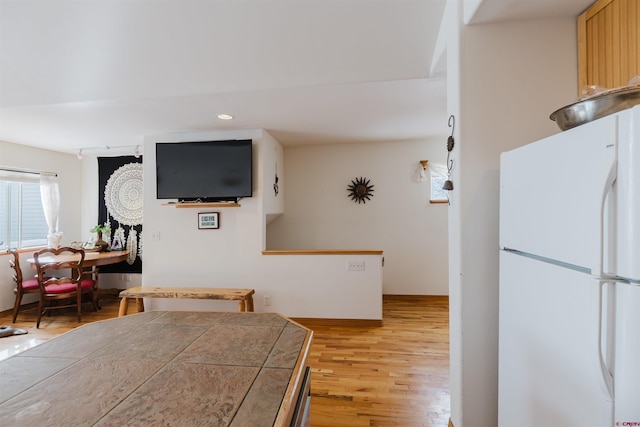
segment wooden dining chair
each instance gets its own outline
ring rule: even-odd
[[[86,278],[83,273],[83,266],[85,255],[84,250],[67,247],[56,248],[45,248],[34,253],[34,257],[40,294],[36,327],[39,328],[41,317],[47,311],[72,307],[76,306],[78,322],[81,322],[82,297],[87,294],[96,312],[95,285],[94,281]]]
[[[99,273],[99,267],[95,266],[94,267],[88,266],[83,266],[83,281],[89,281],[93,287],[94,291],[92,296],[94,305],[97,309],[101,309],[99,301],[98,285]],[[88,284],[84,282],[84,286],[88,286]]]
[[[20,264],[19,255],[18,251],[14,249],[10,249],[9,252],[13,255],[13,259],[9,260],[10,267],[13,269],[13,279],[15,283],[14,294],[15,292],[15,301],[13,311],[13,316],[12,323],[16,323],[17,316],[20,310],[23,296],[30,293],[39,293],[39,286],[37,277],[26,279],[24,279]]]

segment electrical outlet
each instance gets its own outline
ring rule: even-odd
[[[347,261],[347,271],[364,271],[365,269],[365,262],[363,261]]]
[[[265,295],[264,298],[264,306],[270,306],[271,304],[271,296],[269,295]]]
[[[157,241],[161,240],[160,236],[160,232],[158,231],[156,231],[152,233],[152,239],[153,241]]]

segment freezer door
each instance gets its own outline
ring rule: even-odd
[[[615,420],[617,426],[640,426],[640,306],[640,285],[616,284],[616,319],[615,360]]]
[[[542,427],[553,426],[576,427],[600,427],[613,425],[613,409],[610,372],[601,363],[607,358],[602,354],[599,335],[601,306],[600,284],[587,274],[502,251],[500,256],[499,333],[499,427]]]
[[[616,267],[612,269],[612,274],[633,280],[640,280],[640,106],[619,113],[619,121],[618,170],[616,184],[616,193],[617,203],[615,227],[614,232],[616,236],[615,257]]]
[[[500,247],[514,249],[582,267],[592,271],[594,275],[600,275],[603,259],[603,208],[605,196],[610,192],[616,174],[617,130],[617,116],[612,115],[505,153],[501,154],[500,191]]]

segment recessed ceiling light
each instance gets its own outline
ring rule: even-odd
[[[235,117],[234,116],[227,114],[218,114],[217,117],[218,119],[225,120],[231,120]]]

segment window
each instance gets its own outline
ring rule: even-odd
[[[39,179],[38,175],[27,176],[28,174],[11,173],[13,174],[0,174],[0,250],[11,248],[19,249],[40,246],[46,246],[47,240],[48,228],[41,201]]]
[[[431,186],[430,203],[444,203],[448,202],[448,191],[443,189],[444,182],[447,180],[447,170],[445,165],[437,164],[433,164],[429,163],[430,179]]]

